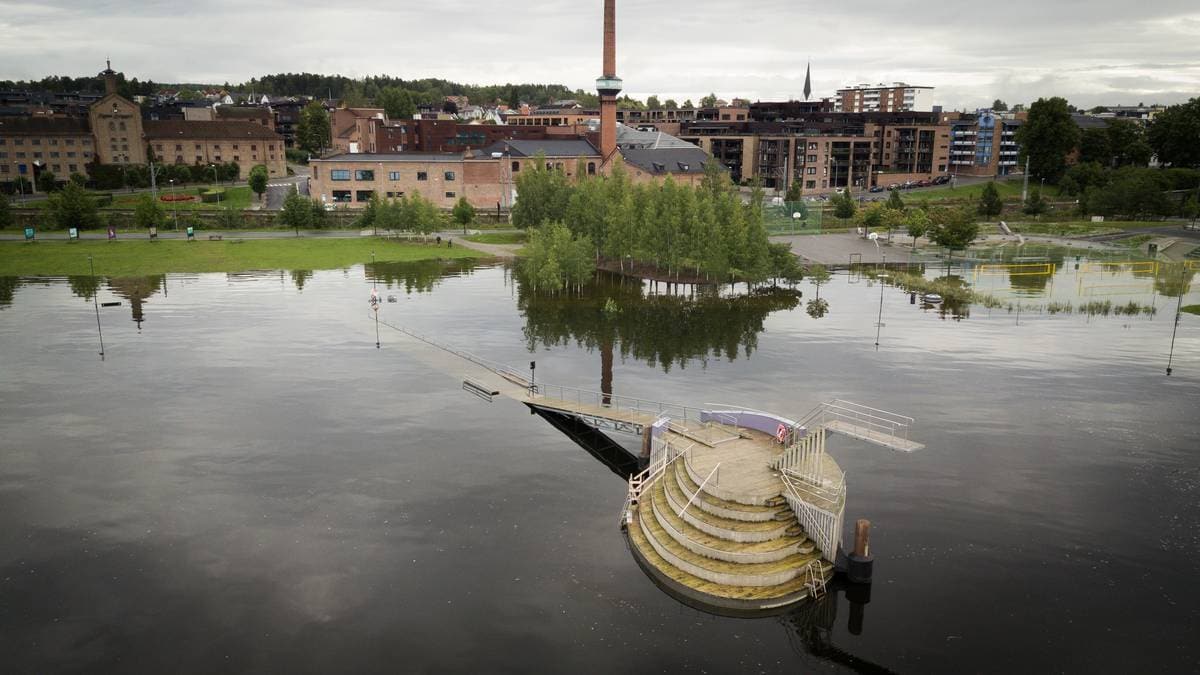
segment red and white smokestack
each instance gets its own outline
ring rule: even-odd
[[[601,102],[600,137],[600,151],[605,161],[609,160],[616,151],[616,99],[622,88],[623,84],[616,74],[616,29],[615,0],[604,0],[603,71],[596,83]]]

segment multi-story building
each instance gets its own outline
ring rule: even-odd
[[[72,173],[86,174],[86,165],[92,162],[95,149],[93,136],[85,119],[61,117],[2,117],[0,121],[0,183],[11,183],[20,176],[33,183],[36,174],[48,169],[61,179],[66,179]]]
[[[730,170],[734,182],[744,182],[757,178],[768,188],[785,190],[796,181],[801,181],[805,192],[823,193],[842,188],[865,190],[873,186],[929,179],[948,172],[949,164],[949,126],[932,113],[815,113],[784,121],[731,123],[727,122],[695,122],[684,125],[681,137],[708,151]]]
[[[1020,148],[1016,141],[1016,132],[1023,123],[1023,114],[1019,117],[1011,113],[1001,114],[988,110],[979,110],[974,113],[944,113],[940,116],[950,127],[950,162],[952,174],[978,176],[1004,176],[1019,172],[1018,163]]]
[[[838,90],[834,103],[836,112],[868,113],[873,112],[931,112],[933,108],[933,87],[916,86],[897,81],[896,83],[871,85],[867,84],[859,84]]]
[[[260,124],[247,121],[145,121],[144,126],[145,142],[159,162],[171,164],[217,164],[233,162],[238,164],[243,179],[255,165],[266,165],[270,177],[282,177],[287,175],[283,141],[279,135]]]

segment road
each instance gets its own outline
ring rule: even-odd
[[[275,179],[268,183],[264,208],[268,210],[281,210],[286,197],[294,190],[298,190],[301,195],[309,195],[308,175],[298,175],[280,179]]]

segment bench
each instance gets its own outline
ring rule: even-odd
[[[208,240],[213,241],[215,241],[213,240],[219,241],[223,239],[223,235],[217,234],[211,234],[213,235],[208,235]]]

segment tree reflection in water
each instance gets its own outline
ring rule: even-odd
[[[384,285],[390,290],[394,288],[403,288],[407,294],[430,292],[443,278],[465,276],[473,273],[478,264],[470,259],[449,261],[435,260],[404,262],[388,262],[368,263],[363,267],[367,280]]]

